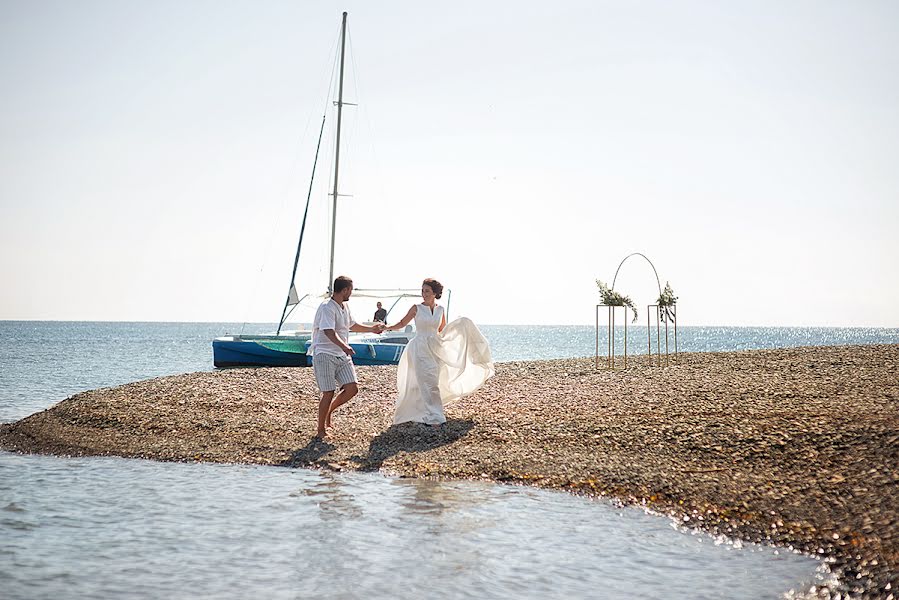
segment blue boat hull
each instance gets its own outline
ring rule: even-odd
[[[355,352],[353,362],[358,365],[397,365],[405,348],[405,344],[389,344],[349,343]]]
[[[228,340],[214,339],[213,344],[214,366],[219,368],[260,366],[261,367],[287,367],[306,366],[307,362],[305,341],[299,339],[294,347],[286,348],[268,347],[259,342],[251,340]]]
[[[241,339],[235,338],[216,338],[213,342],[214,366],[219,368],[240,367],[286,367],[311,366],[312,356],[308,349],[312,342],[302,339],[263,337],[256,339]],[[355,352],[353,359],[354,364],[364,366],[397,365],[406,344],[382,343],[350,342]]]
[[[350,346],[354,349],[353,362],[356,365],[364,366],[397,365],[406,346],[405,344],[382,343],[350,342]],[[312,342],[307,342],[307,363],[310,367],[312,363],[312,354],[308,349]]]

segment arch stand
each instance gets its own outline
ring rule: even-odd
[[[624,368],[627,369],[627,306],[622,306],[602,304],[596,304],[596,341],[595,368],[599,369],[599,321],[600,309],[604,307],[607,309],[607,315],[608,327],[606,364],[608,369],[615,369],[615,342],[614,338],[615,320],[615,308],[624,308]]]
[[[661,347],[661,321],[665,323],[665,366],[669,366],[670,362],[669,345],[669,321],[673,323],[674,360],[678,362],[677,337],[677,317],[676,304],[661,306],[658,303],[647,305],[647,328],[649,365],[654,366],[662,366]],[[607,311],[608,333],[607,337],[606,368],[615,370],[615,308],[619,306],[602,303],[596,305],[596,339],[595,368],[599,369],[599,322],[600,308],[605,307]],[[640,256],[650,265],[655,276],[659,293],[659,301],[663,301],[663,295],[657,271],[648,257],[641,253],[637,252],[628,255],[620,262],[613,278],[611,288],[613,292],[620,269],[627,260],[634,256]],[[656,318],[656,361],[653,360],[651,319],[650,314],[654,307]],[[627,306],[621,306],[624,310],[624,368],[627,369]],[[668,311],[668,316],[663,318],[662,311]],[[603,296],[606,301],[616,299]]]
[[[661,307],[657,304],[651,304],[647,306],[647,325],[648,347],[648,354],[651,365],[662,366],[661,347]],[[665,366],[669,366],[669,319],[673,324],[674,361],[678,362],[677,339],[677,315],[676,304],[668,307],[672,316],[664,320]],[[651,339],[652,328],[650,322],[650,315],[653,308],[655,309],[656,323],[656,362],[653,361],[653,355]]]

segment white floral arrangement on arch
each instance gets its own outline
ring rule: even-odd
[[[673,290],[669,282],[666,281],[666,286],[657,300],[657,304],[659,308],[661,319],[664,322],[674,321],[676,320],[674,311],[671,310],[676,304],[678,298],[674,294]]]
[[[596,281],[603,304],[610,306],[624,306],[630,308],[633,312],[633,317],[632,322],[636,322],[638,317],[638,312],[631,298],[614,291],[606,285],[603,281],[596,279]]]

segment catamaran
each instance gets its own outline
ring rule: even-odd
[[[323,300],[331,294],[334,277],[334,255],[336,234],[340,140],[343,107],[344,67],[347,13],[344,11],[341,25],[338,97],[336,101],[337,113],[331,220],[330,265],[327,291],[320,294],[306,294],[301,299],[296,287],[296,277],[312,192],[315,174],[325,123],[323,116],[297,249],[287,296],[277,330],[270,334],[237,334],[218,337],[213,340],[213,357],[215,367],[272,366],[311,366],[311,330],[303,329],[291,331],[283,330],[286,321],[296,307],[307,298]],[[352,334],[349,341],[355,352],[353,362],[360,365],[397,364],[405,346],[415,333],[409,325],[404,331],[386,332],[382,334]],[[353,297],[395,299],[387,314],[403,299],[420,297],[419,290],[405,289],[380,289],[374,290],[356,289]]]

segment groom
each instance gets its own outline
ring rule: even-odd
[[[355,351],[348,343],[349,331],[382,333],[385,326],[382,322],[371,326],[361,325],[354,320],[346,303],[353,292],[353,282],[349,277],[339,276],[334,280],[331,297],[318,308],[314,318],[311,350],[313,354],[313,372],[322,396],[319,404],[317,438],[323,438],[327,436],[326,427],[331,427],[331,416],[334,411],[354,397],[359,392],[352,357]],[[339,385],[340,392],[335,398],[335,390]]]

